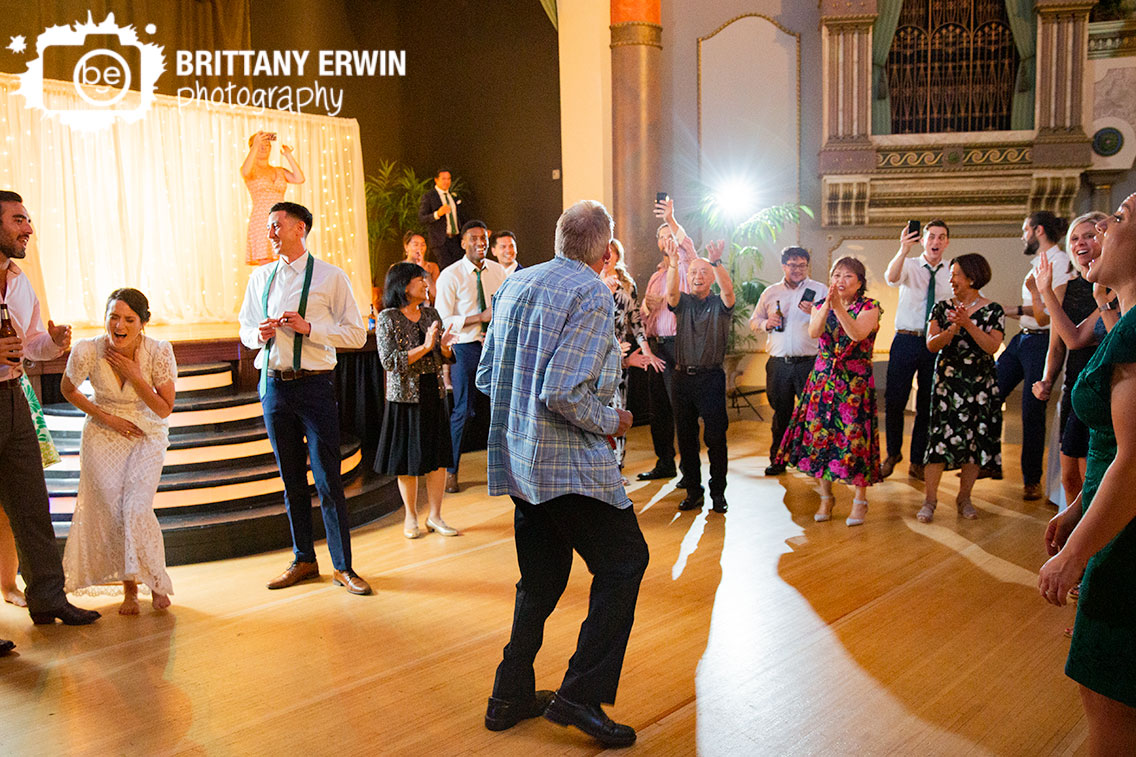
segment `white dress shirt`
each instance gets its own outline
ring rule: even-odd
[[[926,327],[927,306],[926,302],[931,273],[926,266],[931,265],[923,253],[917,257],[904,259],[898,283],[887,282],[889,286],[899,287],[895,319],[895,330],[924,332]],[[950,298],[954,295],[950,285],[950,267],[947,261],[941,259],[935,274],[935,302]]]
[[[447,190],[443,190],[435,185],[436,190],[443,206],[448,205],[451,209],[449,214],[442,217],[446,222],[447,236],[455,236],[460,233],[460,229],[457,224],[458,217],[457,212],[456,203],[452,195]],[[451,231],[451,222],[456,230]],[[450,219],[453,219],[452,223]]]
[[[315,258],[311,284],[304,319],[311,323],[311,333],[302,337],[301,370],[330,370],[336,366],[336,348],[360,348],[366,343],[367,333],[346,274],[339,267]],[[279,269],[273,281],[268,300],[268,317],[278,318],[286,311],[298,311],[306,268],[310,253],[306,253],[290,264],[283,258],[258,268],[250,275],[239,317],[241,342],[250,349],[262,348],[266,342],[261,339],[258,325],[264,318],[264,289],[274,270]],[[268,364],[270,370],[291,370],[293,366],[293,350],[295,333],[291,328],[282,327],[277,329]],[[263,348],[255,360],[255,367],[261,368],[265,356]]]
[[[1032,296],[1024,283],[1030,274],[1036,274],[1037,266],[1041,254],[1045,254],[1052,265],[1052,286],[1055,290],[1069,281],[1073,276],[1069,256],[1057,246],[1055,245],[1032,258],[1030,270],[1023,280],[1022,289],[1022,306],[1033,306]],[[1021,328],[1033,330],[1047,328],[1040,325],[1034,317],[1023,315],[1020,319]]]
[[[763,291],[751,317],[752,322],[764,329],[764,321],[775,314],[779,302],[784,326],[784,331],[767,331],[767,350],[771,357],[789,357],[816,356],[818,349],[818,340],[809,336],[808,329],[811,316],[798,307],[806,289],[815,291],[814,303],[826,297],[829,288],[823,283],[807,278],[794,288],[789,286],[784,278]]]
[[[0,274],[7,277],[6,295],[0,296],[0,301],[8,305],[11,320],[18,335],[23,342],[23,354],[25,358],[35,361],[51,360],[59,356],[62,351],[54,342],[46,330],[42,321],[38,299],[27,277],[19,268],[14,261],[10,261],[7,270],[0,270]],[[13,366],[6,361],[0,361],[0,381],[5,381],[19,377],[23,373],[22,366]]]
[[[507,266],[502,266],[506,277],[513,274],[517,269],[518,263],[515,258],[512,263]]]
[[[437,291],[435,307],[443,319],[443,325],[457,335],[456,343],[471,343],[481,339],[483,332],[479,324],[462,325],[467,317],[481,313],[483,309],[478,305],[476,268],[466,255],[441,271],[436,283]],[[486,258],[483,262],[481,277],[486,306],[491,307],[492,298],[505,279],[505,270],[500,263]]]

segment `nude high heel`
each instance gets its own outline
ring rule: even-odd
[[[830,496],[820,495],[820,501],[821,507],[823,508],[827,501],[829,504],[827,510],[823,511],[819,510],[813,516],[815,522],[825,522],[831,520],[831,512],[834,506],[834,496]]]
[[[864,507],[860,517],[855,517],[851,514],[846,520],[846,525],[850,527],[862,525],[865,521],[866,514],[868,509],[868,504],[867,500],[853,498],[853,513],[855,513],[856,508],[861,505]]]

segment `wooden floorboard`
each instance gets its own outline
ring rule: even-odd
[[[1034,588],[1049,506],[1023,502],[1008,463],[1006,482],[980,481],[976,490],[977,522],[958,519],[952,506],[958,480],[947,475],[934,524],[913,520],[923,495],[902,464],[893,478],[871,489],[868,523],[857,529],[844,526],[851,495],[840,490],[834,521],[814,524],[814,483],[800,474],[764,478],[769,425],[746,417],[731,424],[728,515],[678,512],[673,483],[634,484],[631,495],[652,552],[613,716],[639,729],[635,753],[657,755],[1064,755],[1084,752],[1086,730],[1075,687],[1062,673],[1073,609],[1046,606]],[[0,660],[0,755],[244,755],[248,754],[593,755],[605,751],[582,734],[538,719],[496,734],[481,725],[496,663],[509,631],[516,571],[509,500],[484,496],[484,453],[466,456],[464,491],[446,497],[445,518],[465,532],[460,538],[404,539],[398,514],[353,532],[354,565],[376,588],[375,597],[353,597],[331,584],[326,549],[320,544],[322,580],[271,593],[262,586],[290,560],[287,551],[170,569],[176,589],[172,611],[120,618],[112,596],[75,598],[106,616],[89,628],[33,627],[22,610],[0,607],[0,636],[15,638],[19,654]],[[578,559],[567,592],[549,623],[536,672],[540,687],[556,688],[588,606],[588,574]],[[651,465],[647,429],[632,431],[627,472],[630,478]]]

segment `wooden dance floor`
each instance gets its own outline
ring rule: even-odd
[[[845,527],[851,494],[840,491],[835,520],[816,525],[813,485],[799,473],[764,479],[769,426],[748,416],[730,425],[729,514],[679,513],[673,482],[634,486],[631,494],[651,551],[616,705],[607,711],[640,733],[634,753],[656,755],[1043,755],[1084,753],[1086,730],[1075,686],[1062,673],[1073,609],[1045,605],[1035,588],[1049,506],[1021,501],[1016,447],[1007,447],[1006,482],[980,481],[974,495],[981,519],[967,522],[954,516],[955,476],[946,475],[934,524],[915,522],[922,490],[901,465],[893,478],[870,490],[871,509],[865,527]],[[103,611],[104,618],[90,627],[32,626],[25,611],[0,606],[0,636],[14,638],[18,653],[0,660],[0,755],[186,755],[307,754],[368,755],[593,755],[603,750],[580,732],[536,719],[499,734],[484,729],[482,720],[496,665],[510,627],[516,569],[510,500],[485,497],[484,453],[465,457],[463,492],[446,496],[444,516],[465,535],[407,541],[397,514],[353,532],[354,566],[376,588],[376,596],[358,598],[331,584],[326,548],[318,546],[322,580],[271,593],[263,585],[290,561],[289,551],[170,569],[175,587],[172,611],[120,617],[113,597],[79,597],[77,603]],[[549,623],[536,670],[539,688],[557,687],[587,607],[589,574],[578,559],[569,588]],[[628,477],[651,466],[649,432],[637,427],[629,444]]]

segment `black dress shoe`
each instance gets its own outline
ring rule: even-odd
[[[606,746],[613,747],[629,746],[635,742],[636,736],[634,729],[629,726],[616,723],[609,718],[598,704],[588,705],[577,704],[556,695],[544,713],[544,717],[551,722],[566,726],[574,726]]]
[[[11,652],[16,646],[14,642],[7,640],[0,639],[0,656],[4,656]]]
[[[53,624],[56,618],[68,625],[88,625],[102,616],[96,611],[79,608],[69,603],[65,603],[60,609],[47,612],[38,612],[30,613],[34,624],[38,625]]]
[[[786,466],[783,464],[772,464],[764,469],[764,475],[769,476],[774,476],[783,474],[786,470]]]
[[[728,503],[724,497],[712,497],[712,510],[717,513],[726,513],[728,510]]]
[[[495,731],[507,730],[523,720],[537,717],[544,714],[555,693],[550,690],[540,690],[535,692],[533,699],[527,702],[517,702],[493,697],[489,697],[485,720],[485,725],[488,730]]]
[[[684,511],[692,510],[701,508],[704,503],[704,498],[701,493],[695,494],[688,494],[688,496],[682,500],[678,506],[678,509]]]
[[[645,472],[639,473],[636,478],[641,481],[673,478],[677,473],[676,469],[672,467],[669,468],[657,466]]]

